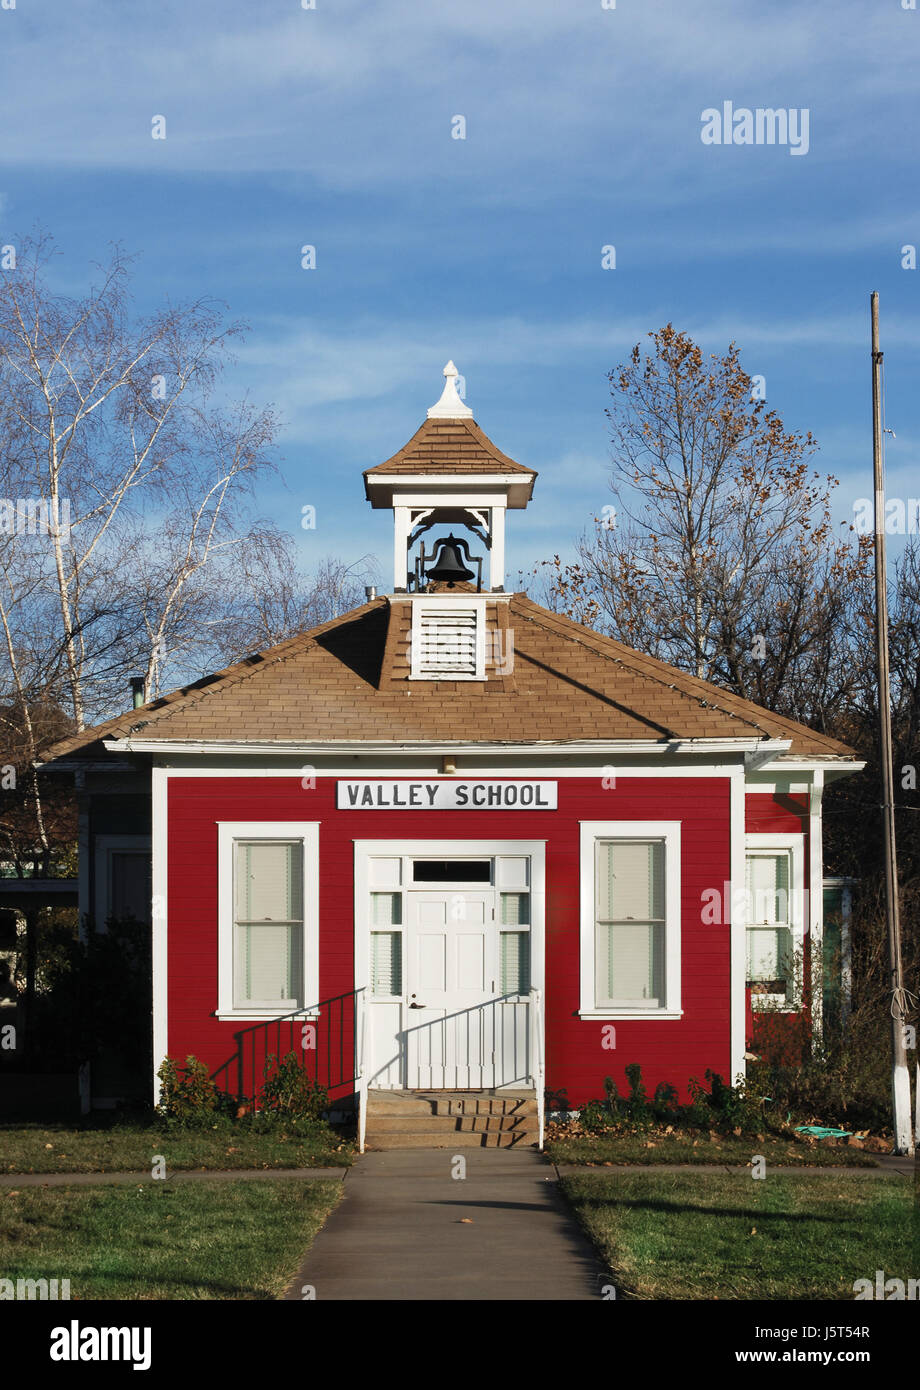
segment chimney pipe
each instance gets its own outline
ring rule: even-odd
[[[375,585],[365,586],[365,599],[369,602],[377,598],[377,590]]]
[[[132,707],[135,709],[142,707],[144,703],[144,678],[135,676],[130,679],[130,683],[132,695]]]

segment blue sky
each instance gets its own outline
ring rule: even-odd
[[[868,292],[880,291],[887,399],[889,494],[920,496],[918,396],[920,272],[901,269],[901,246],[920,243],[917,95],[920,13],[892,0],[754,4],[752,0],[620,0],[609,10],[598,0],[316,0],[312,11],[296,0],[200,0],[139,5],[105,0],[20,0],[0,13],[0,243],[42,226],[57,238],[57,283],[76,288],[113,240],[139,255],[133,288],[138,308],[210,293],[251,324],[231,385],[277,407],[285,423],[278,446],[284,481],[264,488],[259,507],[296,530],[302,505],[317,507],[317,531],[298,534],[306,566],[323,554],[379,556],[381,580],[389,584],[390,522],[364,503],[360,472],[398,449],[440,394],[444,362],[456,361],[477,420],[503,451],[540,472],[532,507],[509,522],[510,572],[557,552],[570,557],[574,538],[608,500],[607,374],[647,332],[671,321],[716,353],[736,339],[747,371],[766,376],[767,400],[793,429],[811,429],[822,447],[817,466],[840,477],[835,513],[842,520],[871,488]],[[730,99],[735,106],[809,109],[809,152],[797,158],[783,145],[703,145],[700,113]],[[316,245],[317,270],[301,269],[302,244]],[[616,245],[616,270],[601,269],[603,245]],[[166,140],[151,139],[153,116],[166,116]],[[451,138],[454,116],[466,118],[466,139]]]

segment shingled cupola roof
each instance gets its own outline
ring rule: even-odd
[[[519,464],[499,450],[479,427],[458,389],[459,374],[452,360],[443,369],[445,383],[440,398],[428,409],[426,419],[406,445],[384,462],[364,472],[365,493],[373,508],[394,511],[394,553],[393,592],[403,592],[424,580],[427,553],[417,545],[432,528],[460,525],[475,534],[487,549],[489,561],[488,589],[500,592],[504,587],[506,510],[523,510],[531,500],[536,472]]]
[[[523,509],[531,499],[537,473],[512,460],[492,442],[475,421],[472,409],[461,400],[457,388],[458,371],[451,360],[444,368],[445,384],[441,398],[428,410],[425,421],[407,443],[390,458],[364,472],[366,497],[374,508],[391,508],[399,494],[418,486],[447,486],[452,482],[475,481],[484,487],[495,487],[505,494],[508,508]]]

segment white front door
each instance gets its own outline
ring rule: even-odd
[[[453,1090],[531,1087],[531,987],[543,989],[544,849],[542,842],[434,842],[356,841],[356,972],[368,1007],[362,1057],[371,1089]]]
[[[494,890],[459,888],[408,893],[406,1037],[407,1085],[410,1089],[478,1089],[495,1085],[494,1004],[498,991]]]

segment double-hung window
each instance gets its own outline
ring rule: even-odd
[[[680,1017],[680,826],[678,822],[586,822],[581,829],[581,1015],[591,1017]]]
[[[779,835],[751,834],[746,837],[746,874],[745,891],[747,955],[746,980],[754,998],[754,1007],[766,1003],[781,1007],[795,1007],[800,997],[798,975],[804,936],[804,858],[803,837],[799,834]]]
[[[275,1017],[310,1008],[318,1003],[317,859],[318,825],[297,823],[223,823],[219,824],[219,1014],[234,1017]]]

